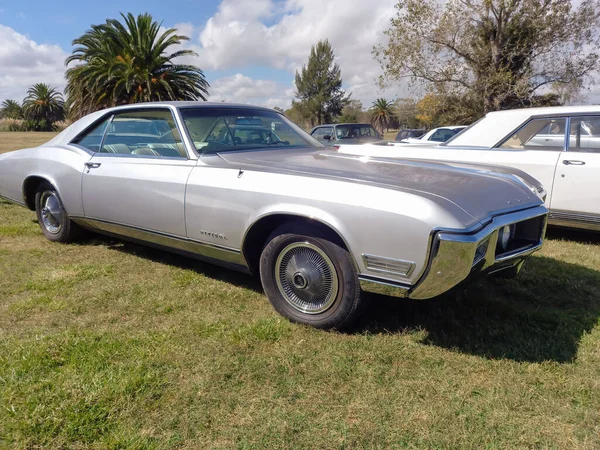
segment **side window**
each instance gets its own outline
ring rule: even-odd
[[[77,144],[82,147],[86,148],[94,152],[98,152],[105,132],[106,127],[110,120],[110,116],[96,126],[92,128],[89,132],[73,141],[73,143]]]
[[[445,131],[447,130],[441,129],[436,131],[430,136],[429,141],[443,142],[445,141],[444,137],[445,135]]]
[[[324,136],[330,136],[331,139],[334,139],[333,132],[333,128],[331,127],[327,127],[325,128],[321,128],[320,131],[320,140],[326,141],[325,140]]]
[[[170,111],[166,109],[143,109],[122,112],[115,115],[108,126],[102,147],[98,153],[103,154],[116,154],[133,157],[153,157],[188,158],[180,135]]]
[[[311,135],[314,138],[320,140],[322,137],[322,129],[320,128],[318,128],[314,130]]]
[[[564,149],[565,137],[565,130],[566,118],[542,118],[540,119],[533,119],[502,143],[499,148],[530,150],[550,150],[561,151]]]
[[[569,147],[569,151],[577,152],[596,153],[600,153],[600,116],[587,116],[583,117],[575,117],[571,118],[570,126]]]

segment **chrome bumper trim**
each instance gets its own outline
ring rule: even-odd
[[[515,213],[493,217],[493,221],[477,232],[470,234],[447,233],[442,231],[437,234],[434,240],[429,265],[423,277],[409,293],[409,297],[415,299],[424,299],[431,298],[446,292],[472,275],[496,272],[513,267],[519,269],[525,259],[542,247],[545,236],[548,210],[542,205],[538,207]],[[495,255],[499,229],[507,225],[542,216],[544,216],[539,240],[531,245],[510,253]],[[489,238],[489,243],[484,258],[474,265],[475,253],[478,245]]]
[[[428,250],[430,255],[429,263],[417,284],[413,286],[365,275],[358,275],[362,291],[400,298],[425,299],[437,296],[453,288],[468,278],[506,271],[517,273],[521,268],[525,259],[542,247],[548,221],[548,209],[541,205],[534,208],[496,216],[478,230],[470,233],[442,230],[437,231]],[[507,225],[539,217],[543,217],[539,240],[528,246],[509,253],[496,255],[496,250],[499,229]],[[488,240],[487,249],[483,257],[475,258],[478,246]]]
[[[399,298],[406,298],[411,287],[410,285],[406,285],[399,283],[362,275],[358,277],[362,291],[382,295]]]

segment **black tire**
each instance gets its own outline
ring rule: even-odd
[[[356,269],[349,252],[340,245],[317,231],[305,230],[291,230],[287,228],[274,232],[263,250],[260,260],[260,278],[267,297],[277,312],[291,321],[323,329],[346,329],[357,319],[365,304],[361,291]]]
[[[39,186],[36,192],[35,199],[35,206],[37,219],[41,229],[46,238],[51,241],[64,243],[71,242],[80,237],[83,230],[68,217],[56,188],[47,182],[43,182]]]

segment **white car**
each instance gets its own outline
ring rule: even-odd
[[[368,145],[357,147],[340,147],[339,152],[365,155],[373,157],[423,159],[501,165],[521,169],[540,181],[547,191],[546,205],[550,208],[550,223],[562,226],[600,230],[600,106],[584,106],[536,108],[492,112],[444,144],[433,146],[401,146],[387,147]]]
[[[387,145],[400,145],[408,143],[411,144],[433,144],[446,142],[451,138],[467,127],[465,126],[447,126],[445,127],[434,128],[419,138],[409,138],[396,142],[391,142]]]

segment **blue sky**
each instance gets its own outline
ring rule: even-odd
[[[64,60],[72,48],[72,40],[84,33],[93,24],[103,23],[107,18],[118,18],[120,12],[149,13],[166,27],[176,27],[180,33],[191,37],[185,45],[199,55],[186,61],[201,67],[211,85],[210,100],[243,102],[271,106],[289,107],[294,91],[294,73],[306,62],[310,49],[318,40],[328,38],[332,44],[342,71],[345,89],[352,93],[352,97],[368,105],[378,96],[385,95],[390,99],[407,93],[402,87],[381,92],[375,81],[381,70],[371,55],[372,46],[384,42],[384,33],[394,12],[394,0],[350,0],[330,0],[326,3],[321,0],[228,0],[126,1],[105,0],[101,2],[29,0],[25,2],[0,2],[0,101],[9,98],[22,99],[27,88],[35,82],[43,81],[64,89]]]
[[[55,0],[50,2],[38,0],[28,0],[24,2],[15,1],[7,2],[0,2],[0,22],[29,37],[36,42],[57,44],[66,49],[70,49],[72,40],[86,31],[90,25],[104,22],[105,18],[117,18],[120,12],[148,12],[158,19],[170,24],[187,21],[204,22],[216,13],[220,0],[177,0],[177,2],[129,0],[127,2],[111,0],[95,1],[69,1]]]

